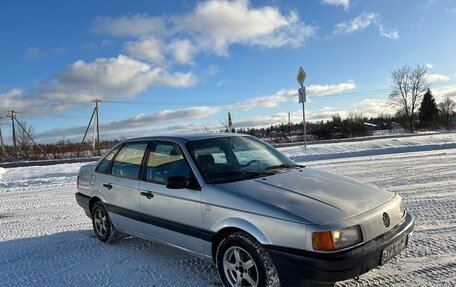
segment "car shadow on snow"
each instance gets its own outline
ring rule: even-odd
[[[0,242],[0,276],[3,286],[93,286],[101,285],[112,286],[222,286],[215,267],[211,262],[198,258],[179,249],[158,243],[148,241],[133,237],[126,237],[112,244],[102,244],[95,236],[92,230],[82,230],[78,231],[69,231],[48,235]]]

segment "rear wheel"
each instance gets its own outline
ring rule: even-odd
[[[101,201],[95,203],[93,207],[91,212],[92,214],[92,218],[93,228],[98,239],[103,242],[108,243],[114,241],[117,237],[117,232],[114,228],[110,219],[109,215],[105,206]]]
[[[259,242],[249,235],[243,232],[237,232],[226,237],[220,244],[217,250],[216,256],[216,260],[218,271],[223,283],[227,287],[280,287],[280,282],[277,271],[269,255]]]

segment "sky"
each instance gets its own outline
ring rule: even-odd
[[[143,0],[127,1],[112,0],[106,1],[28,1],[2,1],[0,5],[0,111],[4,141],[10,140],[11,122],[6,116],[11,109],[17,112],[17,119],[32,126],[37,142],[53,142],[61,140],[80,141],[91,116],[95,99],[101,100],[99,111],[101,139],[142,136],[173,132],[219,131],[230,111],[235,128],[287,123],[290,112],[292,122],[302,122],[302,107],[298,102],[296,77],[300,66],[307,74],[305,82],[307,94],[306,121],[326,120],[335,114],[346,116],[353,112],[360,112],[369,117],[384,113],[395,113],[386,100],[391,92],[390,73],[404,65],[426,65],[432,91],[438,102],[448,95],[456,100],[456,32],[456,2],[452,0],[277,0],[147,1]]]

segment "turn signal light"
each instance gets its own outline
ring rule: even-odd
[[[312,241],[314,250],[326,251],[330,251],[335,249],[332,232],[330,231],[327,231],[323,232],[314,232],[312,235]]]

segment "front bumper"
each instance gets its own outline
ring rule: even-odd
[[[278,271],[283,286],[308,286],[309,282],[335,282],[345,280],[359,276],[381,265],[382,250],[407,236],[413,231],[414,225],[414,219],[411,215],[407,213],[403,221],[387,233],[380,236],[355,248],[345,251],[327,254],[274,246],[265,246],[272,258]]]

